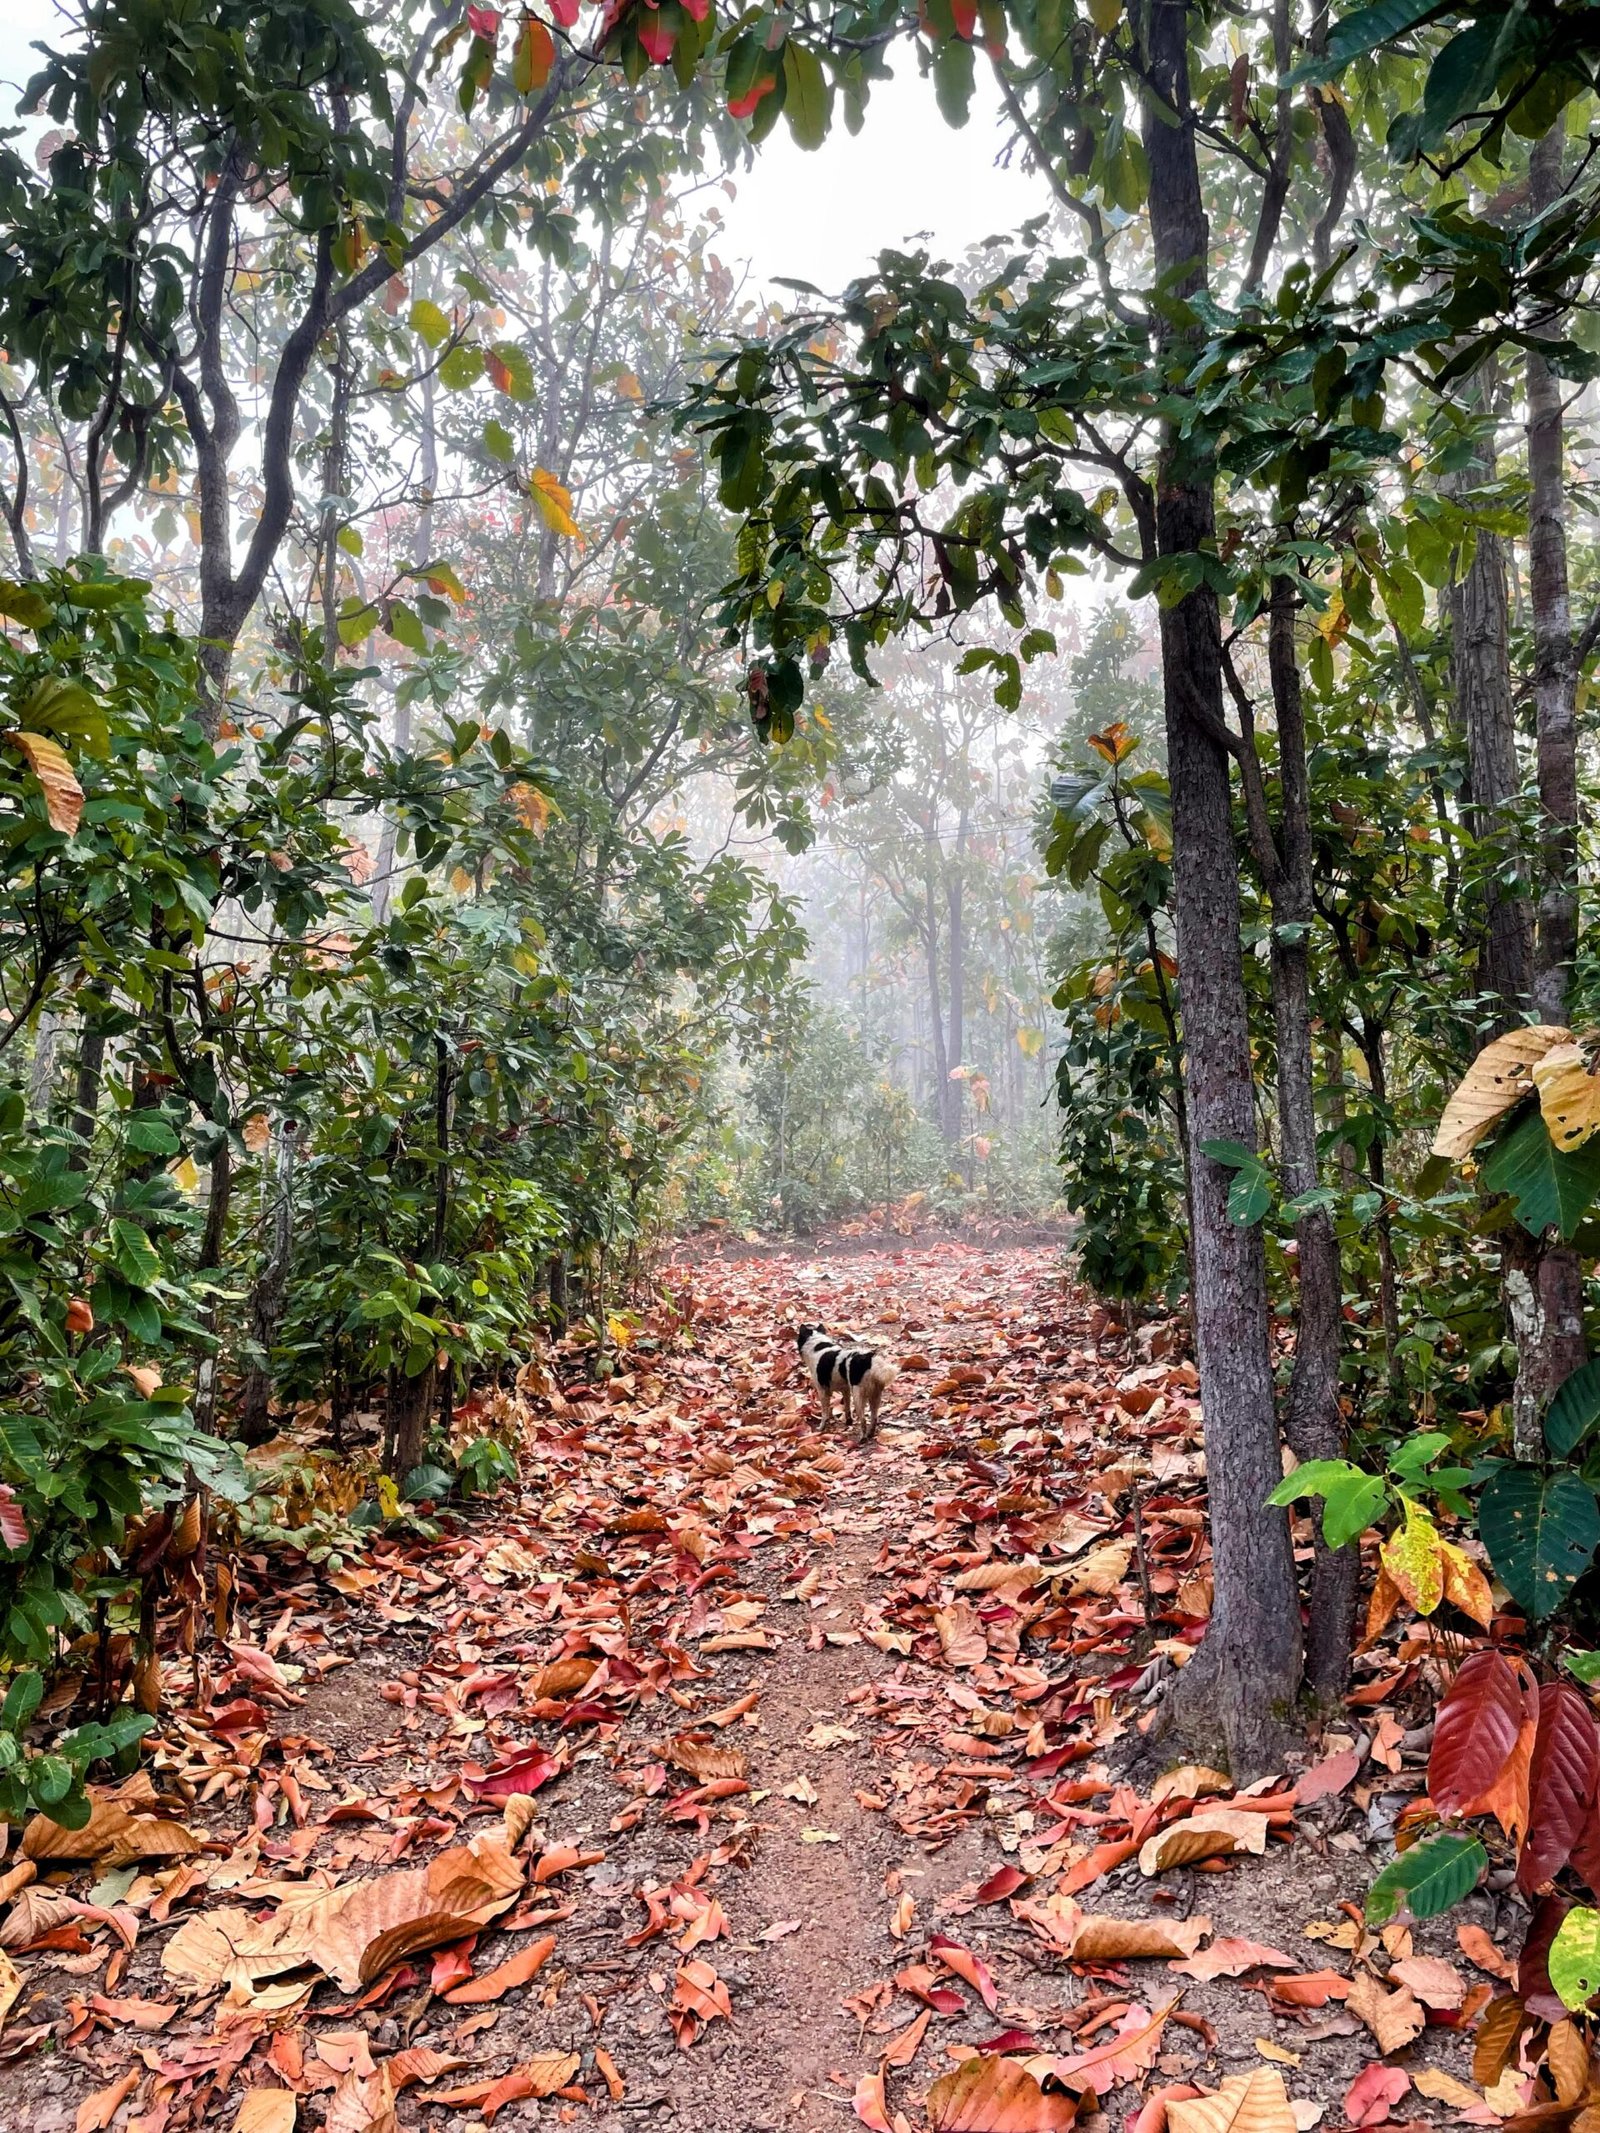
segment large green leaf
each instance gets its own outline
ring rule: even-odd
[[[1600,1912],[1586,1906],[1575,1906],[1562,1920],[1551,1943],[1546,1964],[1550,1980],[1564,2005],[1575,2010],[1584,2007],[1600,1990]]]
[[[1564,1458],[1570,1454],[1600,1419],[1600,1358],[1581,1366],[1567,1377],[1558,1390],[1545,1416],[1544,1431],[1547,1445],[1553,1455]]]
[[[1600,1192],[1600,1134],[1565,1155],[1555,1148],[1540,1111],[1534,1106],[1498,1141],[1483,1165],[1482,1178],[1487,1190],[1512,1196],[1518,1221],[1535,1236],[1553,1226],[1569,1241],[1587,1211]]]
[[[1369,1925],[1380,1925],[1392,1919],[1403,1900],[1414,1918],[1421,1920],[1438,1915],[1469,1894],[1489,1860],[1480,1840],[1463,1832],[1447,1831],[1424,1841],[1399,1854],[1375,1879],[1364,1907]]]
[[[1532,1621],[1544,1620],[1561,1605],[1600,1547],[1600,1511],[1593,1493],[1574,1473],[1548,1474],[1532,1466],[1505,1465],[1492,1476],[1480,1500],[1480,1530],[1495,1571]]]

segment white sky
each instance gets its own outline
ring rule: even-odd
[[[822,149],[808,154],[796,148],[782,119],[759,152],[754,169],[733,175],[734,198],[718,200],[728,235],[720,250],[729,265],[747,262],[756,281],[768,288],[779,275],[810,281],[831,294],[869,267],[876,253],[927,233],[939,256],[958,260],[968,246],[1045,210],[1050,203],[1040,180],[995,165],[1004,143],[995,93],[981,67],[972,117],[960,132],[950,129],[937,111],[931,84],[918,78],[914,62],[906,55],[894,80],[874,86],[862,132],[853,138],[838,121]],[[19,88],[38,65],[30,43],[57,35],[55,0],[10,0],[0,20],[0,111],[9,122]]]

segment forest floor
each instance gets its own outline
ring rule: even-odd
[[[1131,1757],[1162,1680],[1201,1635],[1209,1596],[1195,1372],[1147,1328],[1137,1354],[1064,1279],[1057,1246],[979,1248],[945,1239],[926,1248],[684,1263],[609,1384],[524,1386],[529,1438],[521,1493],[442,1520],[442,1537],[391,1536],[332,1573],[246,1558],[229,1639],[204,1658],[199,1702],[163,1727],[147,1779],[102,1804],[89,1832],[0,1860],[0,1946],[15,1956],[13,2003],[0,2031],[0,2124],[34,2133],[232,2133],[469,2133],[524,2125],[733,2133],[1058,2127],[1231,2127],[1230,2105],[1189,2121],[1182,2100],[1251,2081],[1251,2129],[1496,2122],[1517,2102],[1470,2086],[1468,2035],[1502,1965],[1500,1899],[1482,1893],[1445,1925],[1366,1932],[1357,1908],[1403,1807],[1423,1789],[1428,1697],[1418,1643],[1364,1657],[1349,1718],[1242,1795],[1215,1772]],[[901,1358],[875,1445],[820,1432],[785,1317],[850,1327]]]

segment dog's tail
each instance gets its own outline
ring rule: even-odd
[[[899,1376],[899,1366],[887,1357],[874,1352],[865,1382],[869,1391],[881,1392]]]

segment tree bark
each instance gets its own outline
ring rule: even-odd
[[[1526,359],[1527,432],[1530,485],[1529,592],[1534,650],[1534,692],[1539,803],[1538,896],[1532,983],[1533,1009],[1545,1023],[1566,1024],[1579,929],[1579,796],[1576,711],[1578,664],[1571,619],[1566,531],[1565,438],[1560,381],[1542,355],[1531,348]],[[1528,1455],[1542,1451],[1542,1420],[1550,1399],[1568,1375],[1586,1361],[1582,1271],[1576,1251],[1554,1239],[1524,1239],[1519,1235],[1504,1278],[1520,1360],[1513,1402],[1514,1437]],[[1560,191],[1563,123],[1559,122],[1535,145],[1530,160],[1530,209],[1536,214],[1553,203]]]
[[[1213,1138],[1255,1146],[1253,1080],[1228,753],[1221,738],[1223,687],[1219,615],[1214,592],[1203,585],[1161,612],[1163,691],[1173,815],[1173,886],[1193,1150],[1191,1291],[1203,1407],[1214,1570],[1214,1612],[1204,1642],[1172,1686],[1166,1720],[1191,1741],[1220,1743],[1236,1774],[1253,1773],[1271,1760],[1298,1689],[1302,1664],[1299,1608],[1287,1517],[1265,1503],[1282,1474],[1271,1365],[1264,1251],[1259,1229],[1236,1226],[1226,1212],[1231,1173],[1203,1152]],[[1143,15],[1146,74],[1142,134],[1150,172],[1150,213],[1156,277],[1174,300],[1206,289],[1209,231],[1201,195],[1188,67],[1188,10],[1181,0],[1151,0]],[[1215,539],[1214,462],[1205,447],[1170,423],[1163,438],[1156,518],[1158,550],[1163,557],[1193,554]],[[1164,313],[1161,340],[1179,368],[1187,363],[1195,329]]]
[[[250,1307],[252,1340],[259,1354],[248,1375],[241,1399],[240,1436],[248,1446],[267,1442],[272,1434],[270,1403],[272,1384],[271,1356],[286,1303],[292,1250],[295,1149],[294,1128],[286,1121],[279,1131],[276,1151],[271,1233],[267,1255],[251,1292]]]

